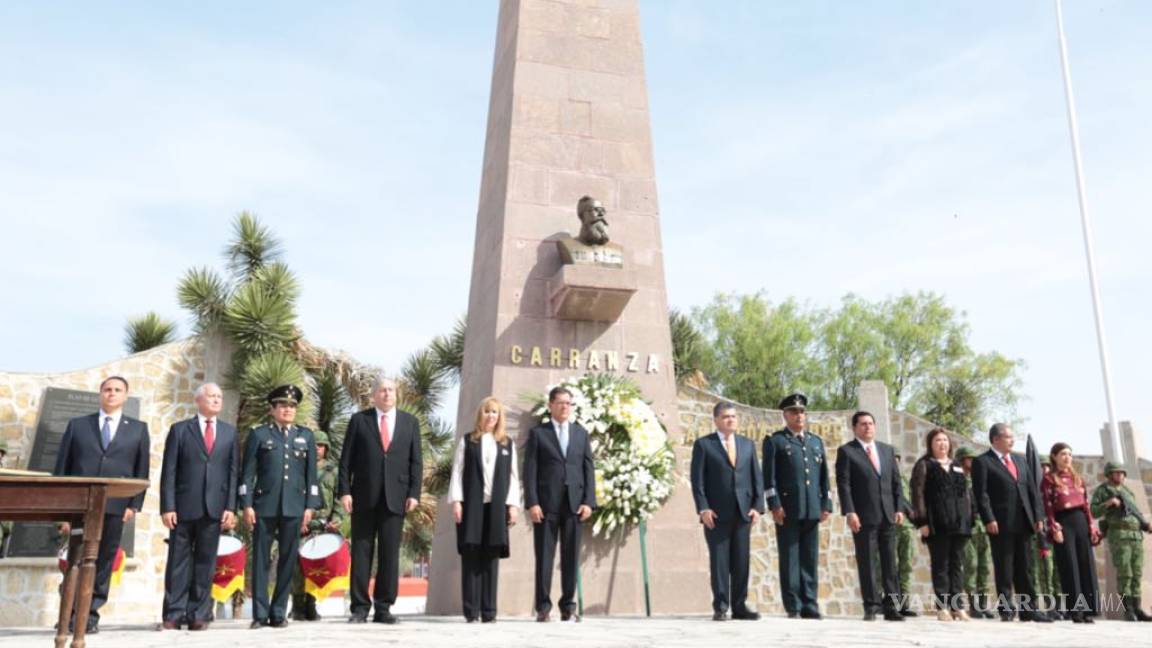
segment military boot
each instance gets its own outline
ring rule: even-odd
[[[1124,613],[1123,620],[1128,621],[1132,621],[1134,622],[1138,620],[1136,614],[1136,607],[1133,601],[1133,597],[1127,595],[1122,597],[1122,600],[1124,608]]]
[[[321,619],[321,615],[317,612],[317,603],[316,598],[310,595],[306,595],[305,620],[310,621],[317,621]]]
[[[990,608],[991,602],[990,597],[985,594],[978,594],[973,597],[975,603],[972,609],[972,617],[982,619],[993,619],[995,617]]]
[[[1141,597],[1137,596],[1131,597],[1132,607],[1136,620],[1144,622],[1152,621],[1152,615],[1147,614],[1141,607]]]
[[[295,621],[301,621],[306,619],[306,605],[303,597],[294,595],[292,598],[291,615],[291,619]]]

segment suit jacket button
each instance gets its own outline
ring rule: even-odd
[[[810,485],[810,481],[806,480],[805,484],[808,485]]]

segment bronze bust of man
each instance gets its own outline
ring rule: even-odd
[[[606,211],[600,201],[586,195],[579,199],[577,206],[578,216],[581,222],[581,229],[578,239],[587,245],[604,245],[610,241],[607,229]]]

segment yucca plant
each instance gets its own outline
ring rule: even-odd
[[[689,377],[700,373],[700,368],[703,363],[703,348],[705,343],[702,335],[690,317],[674,309],[669,309],[669,322],[673,352],[674,375],[678,383]]]
[[[128,353],[132,354],[141,352],[174,341],[176,337],[176,323],[162,318],[156,313],[151,311],[144,315],[129,319],[125,328],[124,344]]]

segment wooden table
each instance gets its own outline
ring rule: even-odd
[[[23,521],[52,521],[69,522],[74,529],[83,528],[83,534],[70,536],[67,571],[61,596],[55,647],[63,648],[67,642],[71,609],[76,608],[72,648],[84,648],[86,629],[94,583],[97,557],[107,499],[131,497],[145,490],[150,485],[147,480],[0,474],[0,519]]]

